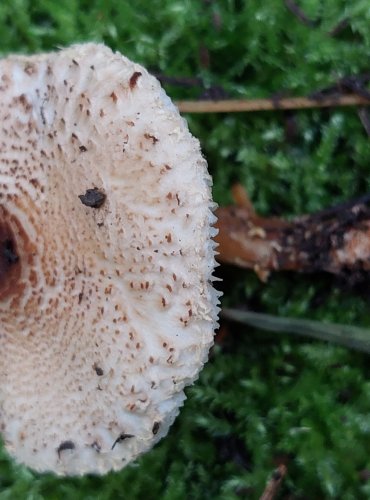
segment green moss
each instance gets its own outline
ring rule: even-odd
[[[360,479],[359,472],[370,468],[370,386],[367,356],[322,343],[278,337],[241,326],[232,328],[232,333],[223,346],[217,346],[198,383],[188,390],[188,401],[168,437],[134,466],[108,476],[63,479],[35,474],[9,461],[2,451],[0,455],[0,499],[53,499],[68,498],[101,499],[211,499],[258,498],[278,460],[285,459],[289,471],[283,485],[282,498],[370,498],[370,481]],[[304,26],[282,3],[274,0],[259,1],[139,0],[134,2],[107,0],[1,0],[0,7],[1,53],[39,51],[86,40],[102,41],[157,72],[168,75],[202,77],[207,87],[220,86],[232,96],[262,97],[273,94],[306,95],[346,75],[367,72],[370,43],[368,0],[305,0],[297,1],[310,19],[318,20],[315,27]],[[313,211],[369,191],[370,143],[354,109],[197,116],[189,116],[190,127],[200,140],[214,178],[214,197],[220,205],[231,202],[230,185],[237,179],[245,185],[260,213],[290,216]],[[222,268],[225,305],[246,304],[263,312],[366,326],[370,324],[368,299],[339,288],[332,277],[280,274],[264,285],[251,273]],[[167,86],[168,93],[175,98],[198,97],[203,89]],[[349,23],[335,38],[327,34],[345,18]],[[210,63],[204,64],[207,49]]]

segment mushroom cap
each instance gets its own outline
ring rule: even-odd
[[[56,52],[28,57],[12,56],[0,61],[0,368],[0,428],[7,451],[19,461],[36,470],[75,475],[120,469],[165,436],[185,398],[184,387],[194,382],[207,357],[217,322],[218,294],[213,287],[215,218],[211,198],[211,180],[197,140],[190,135],[186,124],[157,81],[145,69],[102,45],[84,44]]]

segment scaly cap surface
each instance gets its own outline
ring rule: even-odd
[[[166,434],[184,399],[184,387],[194,381],[207,358],[217,319],[217,294],[211,284],[214,265],[213,222],[210,180],[198,141],[191,136],[185,123],[158,83],[145,69],[101,45],[85,44],[57,52],[29,57],[13,56],[0,61],[0,426],[6,449],[20,461],[37,470],[51,470],[59,474],[101,473],[125,466]]]

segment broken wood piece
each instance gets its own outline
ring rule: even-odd
[[[233,187],[233,193],[237,193],[236,200],[237,206],[219,207],[216,212],[218,219],[217,226],[219,232],[216,238],[218,245],[218,261],[254,270],[262,281],[266,281],[271,271],[280,271],[285,270],[307,272],[325,271],[336,274],[350,274],[354,280],[358,281],[363,273],[370,270],[370,195],[312,214],[301,216],[289,221],[278,217],[261,217],[256,214],[246,194],[242,196],[240,187]]]

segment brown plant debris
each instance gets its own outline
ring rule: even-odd
[[[277,469],[275,469],[269,481],[268,482],[262,495],[259,500],[273,500],[276,496],[283,480],[287,472],[286,465],[280,464]]]
[[[266,281],[271,271],[280,271],[285,270],[307,272],[324,271],[340,275],[351,275],[354,280],[361,281],[361,275],[370,271],[370,194],[315,213],[298,217],[290,221],[275,217],[261,217],[255,212],[247,195],[240,186],[234,186],[233,193],[236,206],[220,207],[217,211],[219,233],[216,238],[219,253],[218,261],[236,265],[240,267],[253,269],[262,281]]]

